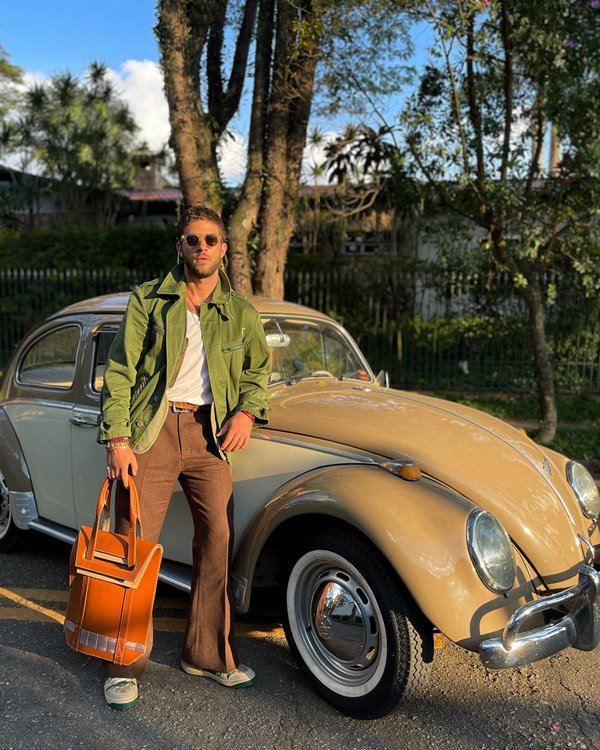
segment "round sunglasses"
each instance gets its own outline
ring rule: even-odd
[[[206,234],[190,234],[186,236],[182,235],[181,239],[185,241],[188,246],[193,247],[197,247],[203,238],[207,247],[214,247],[223,239],[214,233],[208,233]]]

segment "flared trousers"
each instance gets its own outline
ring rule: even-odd
[[[147,452],[137,455],[138,471],[135,480],[139,495],[143,538],[157,542],[175,485],[179,480],[190,509],[194,528],[191,603],[187,619],[181,658],[188,663],[203,669],[226,672],[233,670],[238,664],[233,632],[233,596],[230,572],[233,543],[233,504],[230,466],[219,455],[212,434],[210,422],[210,406],[202,406],[195,412],[188,411],[174,412],[170,409],[163,427],[154,443]],[[151,630],[145,653],[131,666],[106,665],[106,675],[113,677],[140,677],[149,659],[153,643]],[[128,533],[128,495],[119,482],[116,495],[116,528],[118,533]]]

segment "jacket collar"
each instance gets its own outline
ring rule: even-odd
[[[158,295],[185,297],[185,285],[184,264],[180,263],[169,271],[162,281],[157,291]],[[232,295],[232,290],[230,282],[225,272],[221,269],[218,270],[219,278],[216,287],[212,295],[211,303],[220,308],[223,307],[226,309]]]

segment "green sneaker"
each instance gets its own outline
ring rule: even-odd
[[[193,666],[181,660],[181,666],[184,672],[194,676],[207,677],[226,687],[239,688],[251,687],[255,679],[255,674],[252,669],[242,664],[228,673],[201,669]]]
[[[106,678],[104,685],[104,698],[111,708],[120,710],[132,708],[137,703],[139,694],[137,680],[133,678]]]

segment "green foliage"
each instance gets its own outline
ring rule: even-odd
[[[527,422],[539,419],[539,402],[530,394],[506,394],[492,395],[453,393],[446,393],[443,397],[486,412],[499,418],[516,422]],[[589,394],[583,394],[575,396],[563,396],[556,399],[563,424],[571,423],[569,427],[580,426],[589,426],[596,427],[600,426],[600,399]],[[439,392],[431,394],[440,396]]]
[[[0,155],[6,143],[5,139],[8,132],[4,118],[7,113],[18,101],[19,96],[17,87],[22,81],[22,70],[9,62],[8,54],[0,44],[0,129]]]
[[[556,436],[549,447],[571,458],[585,462],[591,465],[590,468],[596,472],[600,471],[600,427],[592,427],[579,428],[571,427],[567,428],[560,427],[557,431]]]
[[[35,84],[26,91],[19,118],[13,122],[11,147],[20,157],[22,169],[27,172],[34,164],[41,168],[41,175],[47,180],[42,184],[34,182],[29,184],[28,202],[33,207],[40,198],[43,190],[52,196],[69,221],[80,220],[87,214],[98,227],[112,223],[118,206],[118,197],[114,193],[115,188],[129,186],[133,173],[132,148],[136,127],[128,108],[116,95],[109,80],[106,66],[94,62],[87,71],[86,79],[82,82],[70,73],[64,73],[53,76],[48,83]]]
[[[384,98],[399,93],[411,80],[415,72],[405,61],[412,52],[406,14],[396,0],[319,0],[322,11],[321,38],[323,50],[318,68],[315,89],[318,114],[330,117],[345,113],[358,117],[364,122],[365,118],[375,117],[380,120],[377,104]]]
[[[584,278],[585,286],[591,290],[600,284],[598,264],[589,262],[591,255],[597,257],[600,240],[597,217],[600,194],[600,128],[597,123],[600,100],[598,49],[600,42],[600,10],[596,3],[558,0],[535,4],[525,0],[457,3],[442,0],[425,4],[411,3],[413,16],[428,24],[436,39],[417,91],[402,116],[402,134],[407,145],[407,165],[416,177],[428,181],[441,209],[463,216],[463,235],[473,237],[473,226],[482,227],[481,247],[492,252],[499,265],[510,270],[518,284],[525,288],[540,270],[562,255]],[[559,162],[553,163],[548,152],[551,134],[560,147]]]
[[[149,226],[137,227],[119,225],[100,229],[92,229],[86,226],[71,226],[64,229],[37,229],[22,233],[11,231],[0,231],[0,268],[53,268],[62,270],[83,268],[106,269],[127,269],[134,268],[146,271],[168,270],[176,261],[174,246],[175,236],[174,228],[170,229]]]

